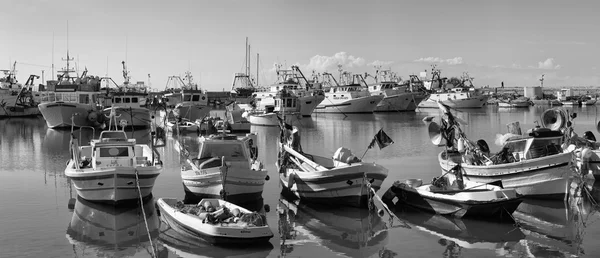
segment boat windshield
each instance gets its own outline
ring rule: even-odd
[[[220,157],[224,156],[226,161],[232,160],[241,161],[247,159],[243,150],[243,146],[240,142],[232,143],[210,143],[206,142],[202,144],[201,148],[202,150],[199,156],[200,159],[215,157]]]

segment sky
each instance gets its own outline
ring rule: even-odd
[[[301,1],[227,1],[180,1],[130,0],[126,1],[8,0],[0,11],[1,32],[0,41],[0,69],[7,69],[16,61],[18,79],[23,83],[30,74],[44,75],[46,81],[52,78],[52,62],[57,70],[66,64],[62,60],[68,49],[79,70],[88,69],[88,74],[111,77],[117,83],[123,82],[121,61],[125,61],[133,81],[149,81],[152,87],[161,90],[165,88],[169,76],[182,75],[189,70],[204,90],[231,90],[234,73],[244,72],[246,36],[251,46],[251,73],[257,74],[256,53],[260,54],[258,76],[259,84],[272,84],[276,79],[274,64],[279,63],[285,66],[298,65],[307,77],[314,71],[338,74],[338,63],[349,72],[374,74],[376,64],[391,70],[406,80],[410,74],[418,74],[436,64],[444,77],[459,77],[466,71],[473,77],[475,86],[499,87],[502,81],[505,86],[535,86],[544,73],[544,87],[600,86],[599,59],[600,34],[597,27],[600,23],[600,1],[538,1],[484,0],[462,1],[437,0],[427,1],[342,1],[311,0]]]

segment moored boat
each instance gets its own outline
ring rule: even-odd
[[[258,244],[268,242],[273,235],[264,215],[257,213],[223,200],[217,199],[203,199],[196,205],[186,205],[176,199],[170,198],[159,198],[156,203],[162,216],[168,221],[170,225],[174,225],[180,230],[186,232],[212,244]]]
[[[481,219],[502,220],[510,219],[512,214],[517,208],[522,201],[522,197],[513,189],[505,189],[496,185],[478,183],[459,177],[459,180],[451,180],[447,177],[434,178],[431,184],[423,184],[422,180],[418,179],[408,180],[405,182],[395,182],[389,191],[395,195],[400,203],[438,214],[452,216],[459,218],[468,217]]]
[[[441,71],[433,66],[432,69],[432,78],[429,84],[430,96],[419,104],[419,108],[438,108],[437,102],[438,101],[447,106],[458,109],[471,108],[480,108],[487,103],[488,97],[473,86],[471,77],[466,72],[458,85],[454,85],[451,83],[446,83],[446,78],[441,78]],[[466,84],[468,81],[469,85]]]
[[[343,85],[340,85],[330,73],[323,73],[324,79],[324,83],[327,84],[329,89],[324,89],[325,98],[314,110],[315,113],[339,113],[343,114],[348,113],[372,113],[384,97],[383,95],[371,95],[367,89],[363,78],[359,75],[353,75],[347,72],[344,73]]]
[[[281,143],[279,153],[279,158],[276,165],[279,172],[279,178],[284,193],[288,192],[307,202],[320,202],[335,205],[344,205],[362,207],[367,207],[369,196],[371,192],[368,185],[376,191],[380,189],[382,183],[388,175],[388,170],[382,166],[374,163],[362,162],[347,149],[342,147],[337,150],[332,158],[328,158],[303,152],[300,144],[298,132],[296,128],[292,130],[290,125],[282,125]]]
[[[531,102],[529,100],[525,99],[516,99],[512,100],[508,99],[510,100],[500,100],[498,103],[498,107],[503,108],[526,108],[530,106],[531,106]]]
[[[275,106],[275,99],[277,95],[281,90],[285,90],[291,94],[295,95],[297,98],[299,109],[298,111],[302,117],[310,117],[315,109],[325,98],[323,92],[313,88],[313,86],[303,75],[298,66],[293,66],[288,70],[281,69],[279,64],[276,71],[278,75],[278,81],[273,85],[267,88],[259,88],[253,94],[256,101],[260,101],[262,105],[271,105]]]
[[[129,139],[124,131],[118,130],[108,130],[102,132],[97,140],[92,140],[89,146],[79,146],[78,140],[72,134],[71,147],[71,158],[68,162],[64,174],[71,179],[78,195],[89,201],[104,202],[115,204],[147,197],[151,194],[156,179],[163,169],[162,162],[154,147],[146,144],[137,144],[135,139]],[[116,119],[113,112],[111,116],[116,125]],[[154,145],[154,137],[152,137],[150,145]]]
[[[5,117],[19,117],[36,116],[41,114],[38,106],[39,96],[39,92],[32,91],[34,79],[39,78],[37,75],[30,75],[30,76],[24,86],[17,84],[16,91],[11,90],[6,84],[11,84],[6,80],[10,81],[10,73],[7,77],[3,78],[5,80],[0,82],[0,118]]]
[[[255,134],[248,134],[242,137],[234,135],[220,134],[216,135],[202,136],[198,139],[199,143],[198,156],[194,158],[189,157],[189,152],[180,145],[177,149],[181,151],[181,176],[187,199],[216,198],[224,198],[228,201],[238,204],[253,202],[262,198],[262,194],[265,182],[268,178],[267,173],[262,164],[258,159]]]
[[[383,95],[384,97],[376,107],[374,112],[391,112],[414,111],[422,100],[424,99],[424,95],[420,92],[411,90],[407,85],[399,85],[397,80],[401,79],[389,70],[382,70],[379,66],[375,75],[373,78],[375,79],[375,84],[369,85],[368,89],[371,95]]]
[[[518,193],[528,197],[558,199],[564,199],[567,195],[568,182],[572,173],[569,164],[572,157],[570,152],[563,152],[563,134],[559,131],[538,127],[531,129],[526,136],[507,134],[503,142],[502,150],[491,156],[489,148],[483,139],[475,143],[468,140],[448,108],[440,104],[440,108],[444,114],[442,130],[435,129],[435,123],[430,123],[430,132],[436,135],[431,138],[438,146],[443,138],[446,143],[447,150],[441,151],[438,158],[442,173],[446,174],[458,165],[465,179],[480,183],[490,183],[501,179],[504,188],[517,190]],[[566,121],[563,117],[560,121]]]
[[[301,115],[300,111],[301,107],[301,103],[298,97],[290,91],[286,89],[283,89],[278,92],[274,99],[274,105],[265,105],[262,100],[257,102],[256,107],[250,107],[246,109],[246,113],[241,116],[245,118],[253,125],[262,126],[279,126],[279,119],[282,118],[291,123],[295,120],[301,119]],[[243,105],[247,107],[249,105]]]
[[[67,128],[73,126],[79,127],[84,126],[100,127],[103,123],[102,106],[97,101],[100,94],[101,81],[99,77],[87,76],[87,71],[86,69],[80,77],[72,77],[69,75],[75,71],[69,65],[69,61],[73,60],[67,51],[66,68],[60,71],[62,73],[58,77],[58,81],[49,82],[47,91],[43,92],[41,102],[38,106],[49,128]]]

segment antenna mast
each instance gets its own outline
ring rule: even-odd
[[[247,75],[248,72],[248,68],[247,70],[248,64],[248,37],[246,37],[245,54],[245,71]]]
[[[55,69],[54,64],[54,41],[55,43],[54,38],[54,33],[53,31],[52,44],[52,80],[54,80]],[[44,83],[43,81],[42,83]]]
[[[256,77],[257,75],[256,80],[256,85],[258,88],[259,78],[259,53],[257,53],[257,67],[256,69],[257,73]]]

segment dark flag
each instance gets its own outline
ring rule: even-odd
[[[379,149],[382,149],[394,143],[394,141],[382,130],[384,129],[380,129],[377,134],[376,134],[368,147],[369,149],[374,147],[376,143],[378,145]]]

